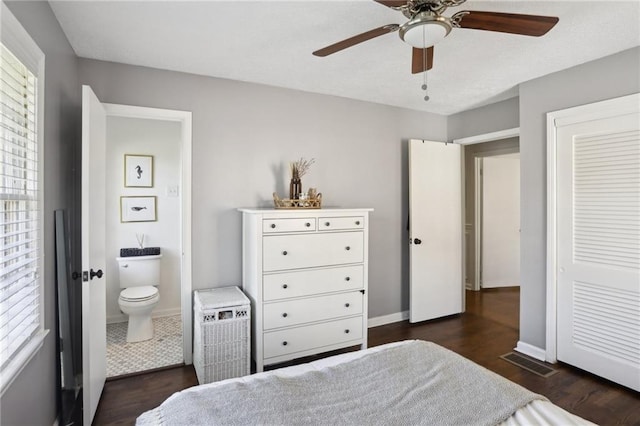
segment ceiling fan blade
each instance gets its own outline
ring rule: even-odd
[[[459,27],[464,28],[501,32],[531,36],[541,36],[547,33],[560,19],[556,17],[516,14],[492,12],[476,11],[462,11],[455,14],[452,18],[454,20],[458,17]]]
[[[366,32],[341,41],[313,52],[314,56],[324,57],[339,51],[363,42],[385,34],[399,30],[399,25],[395,24],[390,24]]]
[[[433,46],[426,49],[413,48],[412,61],[412,74],[420,73],[425,71],[425,63],[426,65],[426,70],[430,70],[433,65],[433,56],[434,50]],[[426,59],[425,55],[426,53]]]
[[[401,7],[406,5],[408,1],[404,0],[373,0],[376,1],[376,2],[388,7]]]

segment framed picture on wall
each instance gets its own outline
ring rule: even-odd
[[[156,196],[120,196],[121,214],[121,222],[143,222],[156,221]]]
[[[137,155],[125,154],[124,159],[125,187],[153,187],[153,156],[149,155]]]

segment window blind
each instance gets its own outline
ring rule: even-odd
[[[1,48],[0,65],[0,136],[1,140],[0,159],[0,255],[0,369],[4,369],[20,352],[41,329],[39,262],[40,233],[39,227],[38,147],[36,130],[37,80],[35,75],[12,54],[3,44]]]

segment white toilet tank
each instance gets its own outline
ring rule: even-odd
[[[116,257],[119,267],[119,279],[121,288],[126,288],[140,286],[158,286],[160,283],[160,260],[163,255],[152,255],[148,256]]]

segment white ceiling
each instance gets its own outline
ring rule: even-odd
[[[446,115],[516,96],[519,83],[640,45],[640,1],[489,1],[471,0],[444,13],[449,16],[460,10],[478,10],[556,16],[561,20],[548,34],[540,38],[466,29],[454,29],[446,39],[435,46],[434,67],[428,74],[430,101],[424,102],[421,88],[423,76],[410,74],[411,48],[400,40],[396,31],[323,58],[313,56],[311,52],[340,40],[389,23],[402,24],[407,20],[402,14],[369,0],[349,1],[109,1],[72,1],[52,0],[51,6],[77,55],[83,57],[284,87],[437,113]],[[604,76],[593,84],[606,84],[608,79]]]

